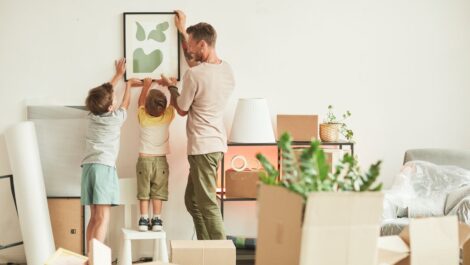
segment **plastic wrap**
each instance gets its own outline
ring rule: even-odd
[[[395,179],[392,188],[385,192],[384,207],[384,219],[402,217],[415,217],[438,216],[445,215],[446,201],[447,194],[460,188],[470,184],[470,171],[454,166],[440,166],[424,161],[410,161],[403,166],[400,172]]]

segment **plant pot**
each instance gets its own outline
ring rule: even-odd
[[[320,124],[320,139],[324,142],[337,142],[339,139],[339,134],[341,126],[341,124],[339,123],[324,123]]]

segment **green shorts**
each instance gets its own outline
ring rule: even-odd
[[[144,200],[155,199],[164,201],[168,201],[168,187],[169,167],[167,161],[166,156],[156,156],[154,157],[139,157],[137,163],[136,167],[137,179],[137,198],[140,200]]]
[[[114,206],[119,204],[120,197],[119,192],[119,182],[115,167],[106,166],[106,165],[91,163],[93,164],[86,164],[82,165],[81,190],[81,205],[110,205]]]

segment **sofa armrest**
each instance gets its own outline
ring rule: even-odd
[[[460,202],[464,200],[469,196],[470,196],[470,185],[466,185],[448,193],[446,197],[446,201],[445,205],[444,214],[446,215],[450,214],[450,210],[451,212]]]
[[[457,216],[459,221],[468,224],[470,224],[470,195],[463,199],[453,208],[449,211],[447,215],[455,215]]]

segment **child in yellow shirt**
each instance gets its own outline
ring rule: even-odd
[[[161,218],[162,201],[168,201],[168,187],[169,167],[167,162],[166,155],[170,153],[169,142],[169,127],[175,116],[173,106],[168,104],[168,100],[164,93],[156,89],[151,89],[152,82],[152,78],[145,78],[139,99],[138,118],[140,129],[140,139],[139,156],[136,167],[137,175],[137,197],[140,202],[140,208],[141,216],[139,220],[139,231],[161,231],[163,228],[163,222]],[[148,212],[149,202],[151,200],[153,211],[153,216],[150,221]]]

